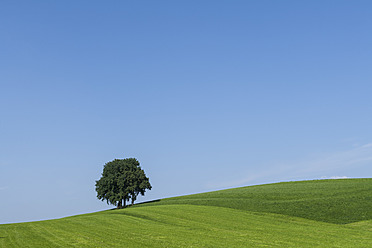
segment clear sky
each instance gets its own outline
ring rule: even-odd
[[[117,158],[134,157],[139,160],[153,187],[140,201],[248,185],[295,180],[347,177],[372,177],[372,2],[359,0],[279,1],[274,0],[174,1],[16,1],[1,1],[0,13],[0,223],[40,220],[96,211],[113,207],[96,199],[95,180],[99,180],[104,163]]]

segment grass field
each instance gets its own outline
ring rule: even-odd
[[[0,225],[0,247],[372,247],[372,179],[342,179],[283,183],[246,187],[166,199],[155,202],[142,204],[120,210],[112,210],[54,220],[25,223]]]
[[[218,191],[172,198],[164,199],[158,202],[145,205],[147,206],[153,204],[187,204],[226,207],[248,211],[275,213],[338,224],[343,224],[372,219],[372,179],[341,179],[339,180],[321,180],[279,183],[245,187]]]

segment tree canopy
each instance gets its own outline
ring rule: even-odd
[[[103,170],[102,176],[96,183],[97,198],[103,201],[106,200],[107,204],[111,204],[117,206],[117,208],[122,208],[126,206],[126,202],[131,199],[131,203],[133,204],[139,194],[144,195],[146,190],[147,189],[151,190],[152,187],[143,169],[141,169],[140,164],[137,159],[133,158],[128,158],[124,159],[116,159],[105,164]]]

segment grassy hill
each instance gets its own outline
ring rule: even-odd
[[[317,180],[311,181],[289,182],[252,186],[184,196],[165,199],[152,204],[162,204],[166,205],[175,204],[186,204],[225,207],[248,211],[274,213],[305,218],[320,221],[338,224],[345,224],[359,221],[372,219],[372,179],[342,179],[338,180]]]
[[[165,199],[120,210],[112,210],[54,220],[25,223],[0,225],[0,247],[372,247],[372,179],[342,179],[283,183],[246,187]]]

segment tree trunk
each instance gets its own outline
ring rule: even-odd
[[[124,208],[126,207],[126,199],[124,199],[123,209]]]
[[[117,205],[117,209],[123,208],[122,207],[122,200],[119,200]]]

